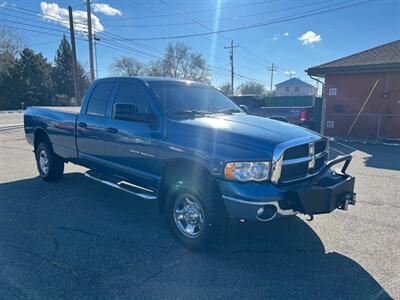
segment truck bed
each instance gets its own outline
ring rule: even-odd
[[[54,151],[61,156],[68,159],[72,159],[77,158],[76,133],[76,121],[80,111],[80,107],[38,107],[29,107],[25,112],[24,116],[25,130],[28,140],[33,139],[34,129],[41,128],[46,131],[52,143]]]
[[[43,109],[52,110],[69,113],[75,114],[79,114],[81,107],[79,106],[34,106],[34,108],[38,108]]]

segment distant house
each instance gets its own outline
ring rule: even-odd
[[[290,79],[275,85],[276,86],[275,95],[276,96],[316,96],[317,92],[317,91],[316,87],[297,78],[292,78]]]
[[[332,136],[382,140],[387,139],[400,139],[400,40],[373,48],[330,62],[310,68],[306,72],[311,76],[321,77],[325,79],[323,94],[326,102],[325,117],[325,134]]]

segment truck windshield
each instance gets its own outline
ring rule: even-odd
[[[224,113],[229,114],[242,112],[241,108],[220,92],[212,87],[197,83],[175,82],[159,81],[147,82],[157,96],[162,107],[165,107],[167,114],[174,116],[183,116],[187,114],[195,115],[196,114],[205,114]]]

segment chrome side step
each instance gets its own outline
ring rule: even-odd
[[[113,182],[97,177],[89,171],[84,174],[84,175],[89,178],[95,181],[100,182],[106,185],[120,190],[131,194],[144,199],[149,200],[155,200],[158,198],[154,195],[137,191],[123,187],[122,185],[132,186],[133,188],[151,192],[153,192],[154,191],[135,185],[125,181]]]

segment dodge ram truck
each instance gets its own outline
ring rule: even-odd
[[[174,236],[186,247],[196,249],[208,247],[215,238],[220,238],[228,218],[242,220],[264,222],[283,216],[302,214],[310,216],[329,213],[336,209],[346,210],[349,204],[355,204],[354,182],[355,178],[346,172],[351,159],[350,154],[328,161],[329,139],[320,135],[295,125],[247,114],[237,105],[213,87],[196,82],[152,77],[118,78],[97,79],[90,87],[79,110],[75,108],[56,109],[43,107],[29,107],[24,113],[24,128],[27,140],[33,147],[39,173],[44,181],[55,181],[63,175],[65,162],[84,166],[89,170],[84,174],[89,178],[133,195],[146,201],[157,201],[160,213],[164,215]]]

